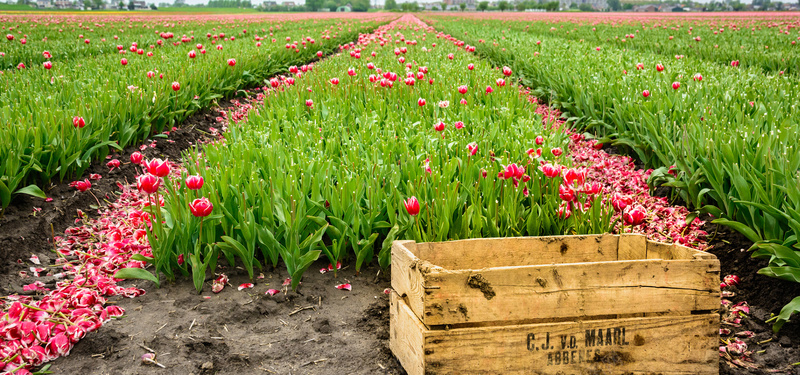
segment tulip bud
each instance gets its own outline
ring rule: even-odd
[[[74,117],[73,118],[73,124],[75,128],[83,128],[85,125],[85,121],[83,117],[80,117],[76,116]]]
[[[177,92],[178,91],[180,90],[180,83],[176,82],[173,82],[172,85],[172,89]]]
[[[185,181],[187,188],[191,190],[198,190],[202,188],[204,184],[204,179],[200,176],[195,175],[191,176],[188,176]]]
[[[420,205],[416,197],[413,196],[404,201],[404,205],[408,214],[412,216],[416,216],[420,211]]]
[[[645,97],[646,98],[650,96],[650,94],[649,90],[644,90],[642,93],[643,97]]]
[[[213,205],[211,203],[206,197],[196,199],[189,204],[190,212],[196,217],[206,217],[210,215],[213,209]]]
[[[128,64],[128,63],[127,59],[123,58],[121,60],[121,65],[123,65],[124,66]]]

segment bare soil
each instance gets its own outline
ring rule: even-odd
[[[79,342],[69,356],[54,361],[51,370],[57,374],[277,374],[405,374],[388,349],[388,297],[383,290],[390,287],[389,276],[374,265],[365,267],[358,277],[352,268],[345,267],[337,276],[314,271],[327,266],[327,262],[319,262],[305,275],[298,293],[284,292],[272,297],[263,294],[269,288],[282,289],[282,281],[288,276],[283,268],[266,270],[253,289],[237,290],[238,285],[248,281],[245,273],[236,268],[223,270],[230,278],[230,284],[219,294],[210,294],[208,284],[201,295],[196,295],[190,281],[184,280],[157,288],[149,282],[135,283],[149,292],[135,299],[111,298],[108,302],[125,307],[126,317],[109,323]],[[800,292],[800,285],[760,276],[755,273],[765,263],[749,259],[749,243],[742,235],[710,225],[706,230],[715,234],[711,250],[722,262],[722,275],[737,274],[742,278],[734,302],[747,301],[752,309],[751,318],[745,320],[740,330],[753,330],[757,336],[746,341],[753,352],[765,350],[753,356],[758,369],[735,368],[722,361],[719,374],[800,374],[799,366],[790,365],[800,361],[800,324],[790,321],[777,336],[764,321]],[[53,263],[52,236],[62,234],[77,218],[77,209],[91,215],[96,201],[89,194],[75,194],[66,182],[52,185],[47,194],[55,200],[48,203],[36,198],[18,197],[0,220],[0,294],[22,293],[22,285],[32,282],[18,275],[29,267],[22,261],[37,253],[44,265]],[[208,135],[210,127],[222,127],[216,120],[218,109],[197,113],[167,139],[157,138],[156,147],[144,150],[145,156],[179,160],[181,152]],[[130,147],[116,156],[125,165],[109,174],[104,161],[96,163],[86,172],[103,174],[103,179],[93,182],[92,192],[101,200],[114,201],[118,182],[133,181],[136,171],[128,162],[130,154],[139,147]],[[140,357],[152,349],[166,369],[141,363]],[[338,290],[335,285],[346,282],[352,283],[352,291]],[[34,216],[34,207],[43,208]]]

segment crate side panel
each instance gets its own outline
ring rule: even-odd
[[[390,348],[409,375],[424,375],[424,341],[423,336],[426,329],[404,301],[395,293],[392,293],[390,305]]]
[[[719,374],[718,339],[719,318],[717,314],[621,319],[498,327],[472,328],[432,331],[425,337],[426,366],[429,374],[540,374],[544,375],[601,373],[606,374]]]
[[[719,265],[717,260],[689,261],[637,260],[562,265],[496,268],[483,270],[440,272],[428,279],[429,288],[425,292],[422,322],[428,326],[485,322],[522,322],[541,319],[577,318],[621,314],[700,311],[719,309]]]

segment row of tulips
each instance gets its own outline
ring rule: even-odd
[[[246,122],[229,121],[225,138],[184,155],[185,176],[164,181],[160,192],[163,208],[151,207],[163,219],[154,221],[150,236],[156,273],[172,278],[177,274],[192,275],[199,291],[206,273],[214,270],[218,257],[243,266],[251,276],[257,267],[283,262],[291,276],[291,287],[296,287],[307,268],[322,255],[333,264],[351,260],[357,271],[376,257],[383,268],[389,265],[392,240],[440,241],[482,237],[608,233],[614,226],[610,195],[586,177],[585,171],[571,168],[571,160],[564,150],[570,141],[565,133],[544,128],[535,102],[509,82],[512,69],[495,69],[442,39],[435,31],[423,25],[401,21],[382,27],[374,34],[361,36],[358,43],[341,47],[341,55],[310,66],[289,69],[292,73],[265,87],[265,107],[251,110]],[[631,206],[628,227],[643,221],[642,210]],[[203,178],[201,188],[193,190],[190,180]],[[197,203],[212,210],[198,214]]]
[[[123,19],[98,28],[101,37],[90,43],[81,43],[81,48],[95,49],[97,45],[112,46],[115,53],[102,53],[69,59],[56,59],[76,38],[95,31],[55,22],[42,25],[21,23],[8,28],[43,42],[22,44],[13,39],[0,43],[0,52],[14,45],[0,60],[17,59],[21,53],[37,47],[47,49],[36,52],[48,60],[38,65],[20,63],[16,68],[0,72],[0,116],[4,125],[0,128],[0,210],[9,205],[13,195],[22,193],[43,197],[50,182],[81,175],[93,160],[103,159],[112,149],[119,149],[171,128],[195,112],[224,97],[235,95],[240,88],[256,86],[291,65],[301,64],[328,53],[341,43],[354,40],[358,33],[377,25],[376,16],[357,21],[319,20],[236,22],[229,20],[186,22],[174,28],[156,19],[134,23]],[[143,35],[123,31],[129,26],[141,27]],[[47,42],[49,35],[71,35]]]
[[[597,134],[601,142],[610,143],[635,155],[648,167],[657,168],[650,176],[650,184],[671,186],[698,214],[709,213],[717,218],[714,222],[732,227],[755,242],[753,256],[769,259],[769,266],[758,272],[765,275],[800,282],[800,193],[797,189],[800,160],[796,141],[800,127],[800,109],[796,104],[800,98],[800,86],[796,79],[777,73],[765,73],[756,68],[725,65],[692,57],[669,58],[642,50],[623,50],[610,44],[599,45],[589,42],[592,30],[574,31],[571,40],[544,34],[535,36],[524,30],[525,24],[508,28],[508,24],[486,20],[470,22],[459,19],[437,18],[436,25],[455,35],[468,34],[467,42],[477,44],[477,52],[497,64],[510,66],[522,76],[522,81],[571,115],[570,120],[578,126]]]
[[[625,22],[602,22],[587,20],[572,20],[568,22],[548,23],[514,23],[511,28],[527,31],[533,39],[543,35],[574,41],[582,40],[600,45],[612,46],[622,50],[627,49],[659,55],[666,61],[679,57],[690,57],[714,62],[721,65],[745,68],[751,67],[769,74],[797,74],[800,69],[800,34],[798,30],[800,23],[796,18],[782,19],[746,18],[723,18],[687,19],[680,18],[639,20],[631,18]]]

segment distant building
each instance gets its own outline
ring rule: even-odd
[[[55,9],[69,9],[73,8],[73,5],[72,1],[66,0],[55,0],[54,5]]]
[[[425,10],[432,10],[435,8],[439,10],[444,9],[443,7],[443,3],[439,2],[433,2],[431,3],[424,3],[422,4]]]
[[[53,8],[54,6],[54,4],[49,0],[37,0],[37,7],[40,8]]]
[[[606,0],[559,0],[559,4],[560,8],[565,9],[569,9],[573,3],[578,4],[579,7],[582,4],[588,4],[592,6],[595,10],[607,9],[608,5]]]
[[[281,4],[284,6],[290,8],[292,8],[296,6],[295,2],[291,1],[285,1]]]
[[[276,1],[265,1],[262,3],[262,7],[267,8],[275,7],[278,5]]]
[[[137,10],[142,10],[149,9],[149,7],[146,3],[145,1],[133,1],[134,9]]]
[[[634,6],[633,11],[636,12],[656,12],[659,8],[655,5],[649,4],[651,5],[640,5]]]
[[[352,10],[352,8],[350,4],[346,4],[348,5],[339,6],[336,10],[336,12],[351,12]]]

